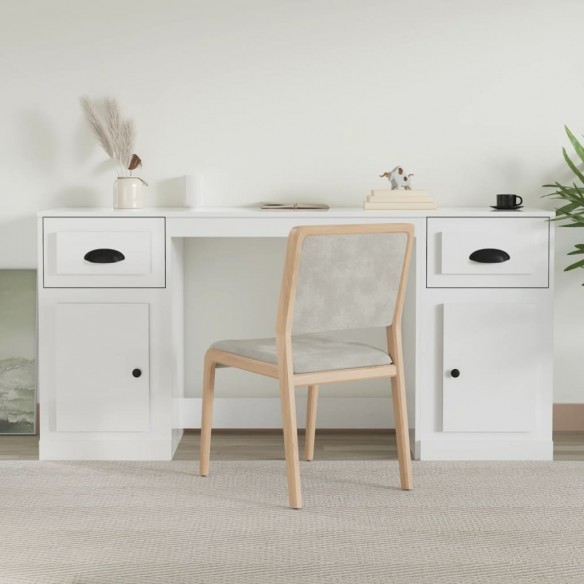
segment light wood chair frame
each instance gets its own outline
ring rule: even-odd
[[[256,373],[279,380],[289,500],[290,507],[297,509],[302,507],[296,415],[295,388],[299,386],[308,386],[308,394],[305,441],[305,460],[313,460],[314,451],[318,390],[319,384],[390,377],[391,381],[401,489],[408,490],[413,488],[404,374],[401,324],[407,279],[412,251],[414,232],[413,224],[394,224],[305,226],[292,228],[289,236],[276,325],[277,364],[273,364],[212,348],[207,351],[204,361],[203,394],[200,452],[200,475],[207,476],[209,471],[213,403],[216,365],[220,364]],[[386,365],[294,374],[292,360],[292,330],[294,303],[301,256],[302,243],[306,237],[325,235],[376,234],[382,233],[404,233],[407,237],[404,259],[391,325],[386,327],[388,351],[393,363]]]

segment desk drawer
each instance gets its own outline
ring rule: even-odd
[[[427,288],[542,287],[549,287],[549,220],[540,218],[427,218],[428,247],[427,262]]]
[[[44,241],[44,287],[122,288],[129,287],[165,287],[165,231],[164,218],[139,218],[45,218],[43,223]]]

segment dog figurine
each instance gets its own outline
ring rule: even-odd
[[[402,188],[406,190],[411,190],[411,177],[415,175],[411,174],[406,175],[402,167],[396,166],[392,171],[383,173],[380,177],[386,177],[389,181],[391,185],[391,189],[394,190]]]

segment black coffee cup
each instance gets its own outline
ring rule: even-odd
[[[497,194],[496,198],[497,200],[497,207],[503,209],[512,209],[522,205],[523,201],[522,197],[515,194]]]

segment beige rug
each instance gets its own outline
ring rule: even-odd
[[[194,463],[0,462],[0,584],[59,584],[328,583],[535,584],[584,583],[584,462],[463,463],[414,463],[415,491],[398,490],[397,462],[315,462],[301,464],[305,509],[296,512],[287,508],[283,462],[214,462],[208,479],[197,477]]]

